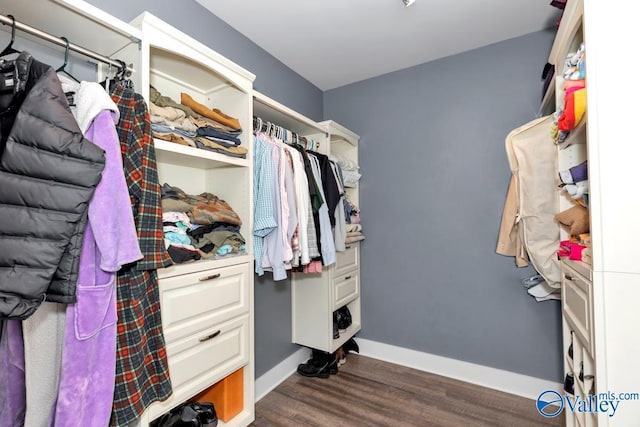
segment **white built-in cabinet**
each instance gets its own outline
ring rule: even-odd
[[[241,145],[250,151],[244,159],[155,139],[159,181],[180,188],[189,194],[211,193],[226,201],[242,219],[241,233],[246,241],[246,254],[174,265],[159,271],[159,289],[163,326],[173,393],[167,401],[151,404],[142,421],[143,425],[206,389],[239,369],[243,368],[243,411],[225,425],[248,425],[254,418],[254,352],[252,224],[252,165],[251,152],[252,106],[252,83],[255,76],[154,16],[146,12],[130,23],[141,31],[140,93],[148,100],[150,84],[161,93],[179,102],[181,93],[187,93],[196,101],[238,119],[242,127]]]
[[[322,273],[294,273],[292,280],[292,341],[301,345],[333,353],[361,329],[360,246],[360,242],[346,244],[346,250],[336,252],[336,263],[324,269]],[[326,121],[319,123],[327,134],[326,144],[320,150],[325,155],[338,154],[358,165],[358,148],[359,136],[334,121]],[[353,321],[346,331],[340,331],[338,339],[333,336],[333,312],[347,305]],[[345,187],[346,192],[350,200],[358,206],[359,200],[358,184],[354,187]]]
[[[324,267],[322,273],[307,273],[295,272],[291,273],[292,299],[292,342],[307,347],[329,352],[333,352],[361,329],[360,278],[360,242],[346,244],[346,250],[336,252],[336,263],[328,267]],[[316,122],[268,97],[254,90],[254,115],[261,118],[264,122],[271,122],[315,141],[314,150],[322,154],[329,155],[333,153],[339,154],[357,165],[359,136],[348,129],[333,121]],[[352,323],[346,331],[341,332],[338,339],[333,339],[333,312],[344,306],[348,307],[352,317]],[[357,205],[359,201],[358,186],[347,187],[346,191],[351,201]]]
[[[243,410],[226,423],[220,421],[219,425],[246,426],[254,420],[254,323],[252,233],[253,214],[252,197],[252,87],[255,76],[188,36],[148,13],[143,14],[130,23],[126,23],[81,0],[10,0],[3,2],[1,13],[14,15],[18,21],[54,35],[66,36],[70,42],[111,58],[123,60],[135,70],[131,78],[137,91],[148,101],[150,83],[163,94],[179,101],[183,91],[200,103],[218,109],[240,121],[244,132],[241,136],[242,145],[249,150],[245,160],[159,140],[154,140],[160,181],[179,187],[189,194],[210,192],[227,201],[243,221],[241,233],[246,240],[246,254],[219,259],[204,260],[176,265],[159,270],[159,288],[163,327],[173,393],[168,400],[152,404],[142,416],[139,425],[145,427],[154,419],[242,368],[243,372]],[[98,80],[110,72],[108,66],[97,64]],[[52,45],[33,37],[48,47]]]
[[[636,366],[640,348],[640,266],[637,246],[634,241],[639,229],[637,217],[640,210],[640,200],[624,183],[636,183],[640,148],[635,135],[634,124],[637,120],[635,101],[640,94],[638,86],[624,84],[625,57],[635,49],[635,41],[628,31],[636,27],[640,9],[636,3],[610,4],[593,0],[569,0],[548,61],[556,66],[556,86],[548,91],[555,92],[556,106],[562,106],[562,67],[567,53],[575,51],[583,40],[586,50],[587,114],[558,151],[558,169],[565,170],[588,159],[590,229],[592,244],[592,264],[562,259],[563,354],[565,373],[574,376],[574,395],[582,398],[595,393],[602,400],[606,395],[633,399],[640,383],[640,371]],[[640,400],[631,400],[619,400],[615,415],[609,410],[595,412],[572,411],[565,405],[566,426],[624,426],[637,425],[640,418]],[[568,199],[562,194],[559,199],[559,212],[571,206]]]

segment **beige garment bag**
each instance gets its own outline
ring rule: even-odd
[[[513,176],[512,184],[506,202],[498,242],[497,253],[516,257],[517,264],[521,266],[525,260],[513,234],[519,236],[520,242],[534,267],[550,287],[559,289],[561,277],[560,265],[557,255],[560,238],[560,229],[553,216],[558,212],[558,182],[557,149],[551,137],[552,116],[547,116],[532,121],[510,132],[505,142],[508,159]],[[514,203],[517,208],[514,216]]]

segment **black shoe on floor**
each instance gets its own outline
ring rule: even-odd
[[[357,343],[353,337],[344,343],[342,347],[345,352],[345,354],[349,354],[350,352],[354,352],[359,353],[359,347]]]
[[[312,358],[307,361],[306,363],[298,365],[297,371],[300,375],[308,377],[328,378],[332,374],[337,374],[338,371],[337,362],[334,355],[313,349]]]

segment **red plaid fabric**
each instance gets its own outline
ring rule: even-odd
[[[154,146],[150,134],[150,121],[147,107],[142,97],[131,90],[115,84],[111,91],[112,98],[119,108],[120,118],[117,128],[121,146],[125,176],[127,181],[140,248],[145,258],[119,270],[117,280],[117,306],[118,312],[115,389],[111,426],[126,426],[137,420],[151,403],[167,399],[172,392],[161,320],[157,275],[156,269],[171,265],[171,260],[164,248],[162,230],[162,215]]]

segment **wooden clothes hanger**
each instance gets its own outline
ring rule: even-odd
[[[16,31],[15,19],[13,15],[6,15],[12,20],[11,39],[9,43],[0,53],[0,57],[3,57],[11,54],[18,53],[16,54],[22,53],[14,48],[13,49],[13,44],[15,40],[15,29]]]

